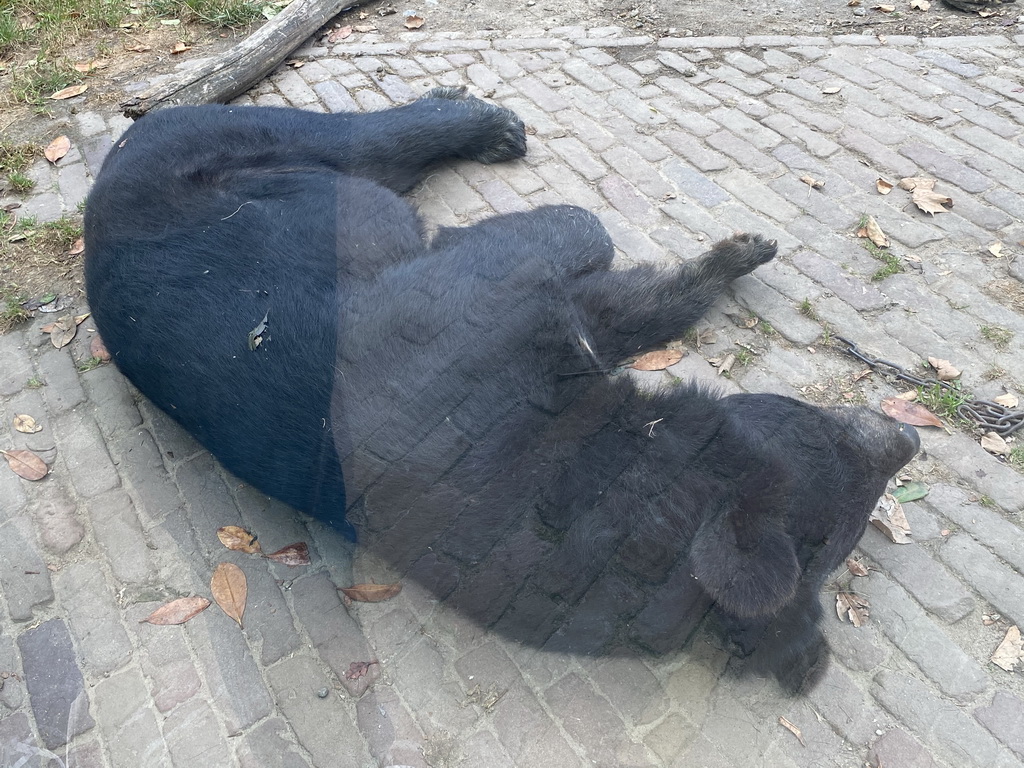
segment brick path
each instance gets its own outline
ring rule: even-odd
[[[871,622],[859,629],[825,618],[836,659],[825,681],[808,699],[787,699],[767,680],[734,678],[729,658],[703,630],[685,650],[658,656],[573,657],[521,647],[471,626],[411,585],[390,602],[342,607],[336,588],[383,572],[370,558],[226,476],[194,442],[137,395],[110,365],[79,374],[76,363],[88,358],[89,322],[69,348],[53,349],[37,321],[0,338],[0,448],[32,448],[52,464],[49,478],[31,485],[0,466],[0,766],[146,766],[489,766],[686,766],[930,766],[1007,768],[1024,762],[1024,678],[987,662],[1010,625],[1024,626],[1024,480],[965,434],[923,429],[924,454],[910,470],[932,488],[925,500],[905,505],[916,543],[897,547],[872,528],[860,546],[872,572],[853,586],[871,601]],[[612,28],[565,28],[467,37],[417,31],[391,39],[357,34],[332,49],[305,47],[301,69],[284,68],[240,101],[324,110],[375,109],[410,100],[435,85],[462,84],[519,112],[533,131],[526,161],[490,167],[468,164],[437,172],[414,197],[430,223],[453,224],[549,202],[573,202],[599,213],[626,261],[665,261],[697,255],[709,241],[741,228],[779,239],[781,259],[737,283],[733,299],[719,303],[706,322],[705,343],[660,378],[714,375],[705,359],[748,350],[724,386],[817,398],[847,392],[874,405],[897,389],[876,377],[852,381],[860,366],[823,343],[827,328],[856,340],[869,352],[912,367],[928,356],[947,357],[963,370],[965,387],[988,397],[1024,383],[1024,259],[1014,260],[1024,238],[1024,38],[638,38]],[[42,162],[31,171],[38,184],[21,212],[48,218],[76,210],[108,145],[127,123],[85,103],[74,117],[74,149],[55,172]],[[213,607],[183,627],[155,627],[138,621],[166,598],[207,591],[212,567],[222,559],[239,563],[250,580],[245,631]],[[311,544],[313,566],[292,569],[221,549],[214,529],[240,523],[258,533],[266,551],[300,539]],[[902,190],[879,196],[875,179],[931,175],[955,207],[932,218],[915,210]],[[872,214],[891,237],[901,273],[872,281],[881,266],[852,234],[863,214]],[[9,428],[17,413],[33,414],[45,428],[33,436]],[[351,662],[379,660],[363,678],[348,679]],[[775,334],[745,327],[751,312],[770,325]],[[778,723],[781,715],[801,729],[803,743]],[[826,183],[814,191],[798,179],[806,174]],[[1001,258],[986,250],[1002,241]]]

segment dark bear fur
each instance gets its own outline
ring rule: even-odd
[[[613,245],[596,217],[574,206],[551,206],[440,231],[429,243],[415,211],[400,198],[437,163],[454,157],[493,163],[525,155],[524,126],[513,113],[440,88],[415,103],[378,113],[326,115],[283,109],[210,107],[169,109],[143,118],[115,145],[95,185],[86,212],[87,290],[97,326],[117,365],[145,395],[184,426],[240,478],[358,538],[398,570],[481,623],[527,643],[585,652],[607,652],[624,643],[662,650],[680,642],[711,598],[738,650],[795,691],[820,663],[818,590],[855,545],[886,482],[918,449],[914,431],[864,409],[824,409],[772,394],[719,397],[697,385],[644,393],[626,376],[608,374],[625,359],[683,335],[734,280],[775,257],[775,244],[740,234],[682,266],[612,270]]]

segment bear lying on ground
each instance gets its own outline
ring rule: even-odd
[[[822,408],[775,395],[745,394],[722,398],[695,384],[651,394],[611,371],[625,359],[682,336],[734,280],[775,257],[775,243],[739,234],[684,265],[611,270],[613,245],[596,216],[573,206],[550,206],[442,230],[429,241],[413,208],[400,198],[439,162],[456,157],[493,164],[525,155],[524,126],[514,114],[451,89],[436,89],[412,104],[376,113],[324,115],[295,110],[214,106],[169,109],[143,118],[113,146],[89,199],[85,219],[87,291],[97,327],[117,365],[144,394],[204,444],[230,471],[262,490],[355,536],[399,571],[486,626],[535,645],[592,654],[638,645],[662,651],[681,643],[711,600],[740,651],[795,691],[822,660],[818,590],[855,545],[887,480],[916,453],[915,431],[862,408]]]

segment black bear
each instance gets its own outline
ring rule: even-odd
[[[413,208],[400,198],[440,161],[457,158],[493,163],[525,155],[525,128],[514,114],[451,89],[436,89],[414,103],[377,113],[325,115],[294,110],[213,106],[169,109],[141,118],[112,149],[89,199],[85,219],[87,291],[97,327],[118,366],[141,391],[200,440],[231,471],[263,491],[340,528],[477,622],[525,642],[596,654],[629,645],[663,650],[681,641],[711,600],[740,651],[795,691],[821,666],[818,589],[854,547],[886,482],[919,448],[915,430],[862,408],[821,408],[775,395],[719,397],[695,384],[649,393],[613,370],[625,359],[681,336],[734,280],[775,257],[775,243],[740,234],[681,266],[611,269],[613,245],[596,216],[573,206],[549,206],[442,230],[429,240]]]

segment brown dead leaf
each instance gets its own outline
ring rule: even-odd
[[[990,453],[997,455],[1008,456],[1011,452],[1011,447],[998,433],[990,431],[983,436],[980,441],[981,447]]]
[[[409,15],[405,17],[404,27],[411,30],[422,28],[425,23],[425,19],[417,15]]]
[[[643,354],[636,358],[630,367],[636,370],[645,371],[658,371],[663,370],[678,362],[682,359],[683,353],[678,350],[666,349],[664,350],[657,350]]]
[[[848,0],[847,5],[849,7],[857,7],[861,5],[861,0]]]
[[[186,52],[192,49],[192,46],[187,45],[183,42],[179,41],[173,46],[171,50],[171,54],[176,55]]]
[[[142,44],[139,44],[123,49],[128,52],[134,52],[138,53],[150,51],[152,47]]]
[[[859,627],[867,623],[870,614],[869,610],[870,606],[868,600],[851,592],[838,592],[836,602],[836,609],[838,617],[844,621],[850,621],[855,627]]]
[[[244,573],[237,565],[227,562],[223,562],[218,565],[213,574],[210,585],[212,596],[224,613],[237,622],[241,628],[247,597],[247,581]]]
[[[349,26],[344,26],[332,31],[327,38],[327,42],[332,44],[348,38],[353,34],[353,27]]]
[[[987,251],[993,256],[997,258],[1002,258],[1002,242],[997,241],[988,246]]]
[[[993,398],[993,401],[1010,409],[1016,409],[1018,405],[1018,397],[1011,393],[1007,393]]]
[[[893,495],[887,493],[879,501],[869,518],[870,522],[896,544],[909,544],[913,542],[910,538],[911,531],[901,504]]]
[[[1009,628],[1004,638],[994,652],[990,660],[995,664],[1006,671],[1013,672],[1017,664],[1021,662],[1024,651],[1024,642],[1019,628],[1015,625]]]
[[[261,553],[261,548],[256,535],[241,527],[232,525],[222,527],[217,530],[217,537],[225,547],[231,550],[240,551],[251,554],[256,553]]]
[[[780,716],[779,719],[779,723],[793,734],[794,734],[803,747],[807,747],[802,736],[800,729],[784,717]]]
[[[895,396],[898,399],[909,401],[914,401],[918,398],[918,393],[916,389],[906,391]]]
[[[867,368],[857,373],[853,377],[853,381],[856,382],[861,380],[870,375],[874,372],[872,368]]]
[[[309,556],[308,545],[304,542],[297,542],[286,546],[273,553],[266,555],[267,558],[284,564],[288,566],[298,566],[309,565],[311,561]]]
[[[4,456],[12,470],[22,478],[31,481],[38,481],[47,475],[49,470],[44,461],[37,455],[31,451],[22,449],[17,449],[9,451],[0,450],[0,454]]]
[[[878,178],[876,181],[876,189],[880,194],[884,195],[888,195],[894,187],[892,183],[885,180],[886,179]]]
[[[49,162],[55,164],[69,152],[71,148],[71,140],[65,135],[61,135],[51,141],[44,150],[44,155]]]
[[[400,582],[390,584],[361,584],[346,588],[339,588],[342,593],[351,600],[359,602],[379,602],[387,600],[398,594],[401,590],[402,586]]]
[[[933,179],[925,177],[904,177],[899,182],[899,187],[904,190],[911,191],[918,189],[932,190],[937,182]]]
[[[868,568],[861,563],[862,562],[851,557],[846,559],[845,563],[852,576],[863,577],[867,576],[869,572]]]
[[[867,216],[865,225],[859,229],[856,233],[858,237],[865,237],[869,239],[878,247],[888,247],[890,244],[890,240],[884,233],[873,216]]]
[[[961,377],[961,371],[953,366],[948,360],[931,357],[928,357],[928,363],[937,371],[937,378],[941,381],[951,381]]]
[[[50,95],[50,99],[55,100],[63,100],[75,97],[85,92],[88,88],[87,83],[62,89]]]
[[[208,599],[198,596],[179,598],[159,607],[138,623],[148,623],[156,625],[174,625],[183,624],[206,609],[211,603]]]
[[[883,13],[891,13],[895,11],[897,7],[890,5],[879,5],[871,7],[873,10],[877,10]]]
[[[373,661],[361,662],[351,662],[349,670],[345,674],[345,678],[352,680],[358,679],[365,676],[370,670],[371,667],[380,663],[374,659]]]
[[[106,68],[109,64],[109,61],[102,59],[96,59],[86,62],[79,62],[74,65],[76,71],[86,74],[94,70]]]
[[[815,189],[819,189],[824,186],[824,182],[816,179],[808,175],[804,175],[800,177],[800,181]]]
[[[918,10],[925,11],[929,10],[930,6],[929,0],[910,0],[910,8],[913,10]]]
[[[76,336],[78,324],[75,321],[74,317],[69,314],[60,318],[52,324],[52,328],[49,332],[52,345],[56,348],[60,349],[67,345]]]
[[[69,251],[68,250],[68,255],[79,255],[84,252],[85,248],[84,237],[79,237],[72,245]]]
[[[728,374],[735,363],[736,357],[734,353],[729,353],[716,364],[718,369],[717,373],[721,376]]]
[[[373,24],[361,24],[353,26],[353,30],[360,33],[368,33],[372,32],[377,31],[377,27]]]
[[[881,408],[884,413],[897,421],[915,426],[932,426],[943,427],[941,420],[922,405],[914,403],[900,397],[892,397],[882,400]]]
[[[16,414],[13,420],[13,426],[15,430],[22,433],[31,434],[40,432],[44,427],[38,424],[32,416],[25,414]]]
[[[111,360],[111,356],[104,343],[101,337],[97,334],[92,339],[90,343],[90,353],[92,357],[97,358],[103,362],[108,362]]]
[[[936,213],[948,212],[948,207],[953,207],[953,202],[951,198],[929,189],[915,188],[912,193],[912,202],[920,209],[925,212],[933,215]]]
[[[79,315],[73,317],[74,321],[76,325],[79,325],[91,316],[91,312],[90,312]]]

